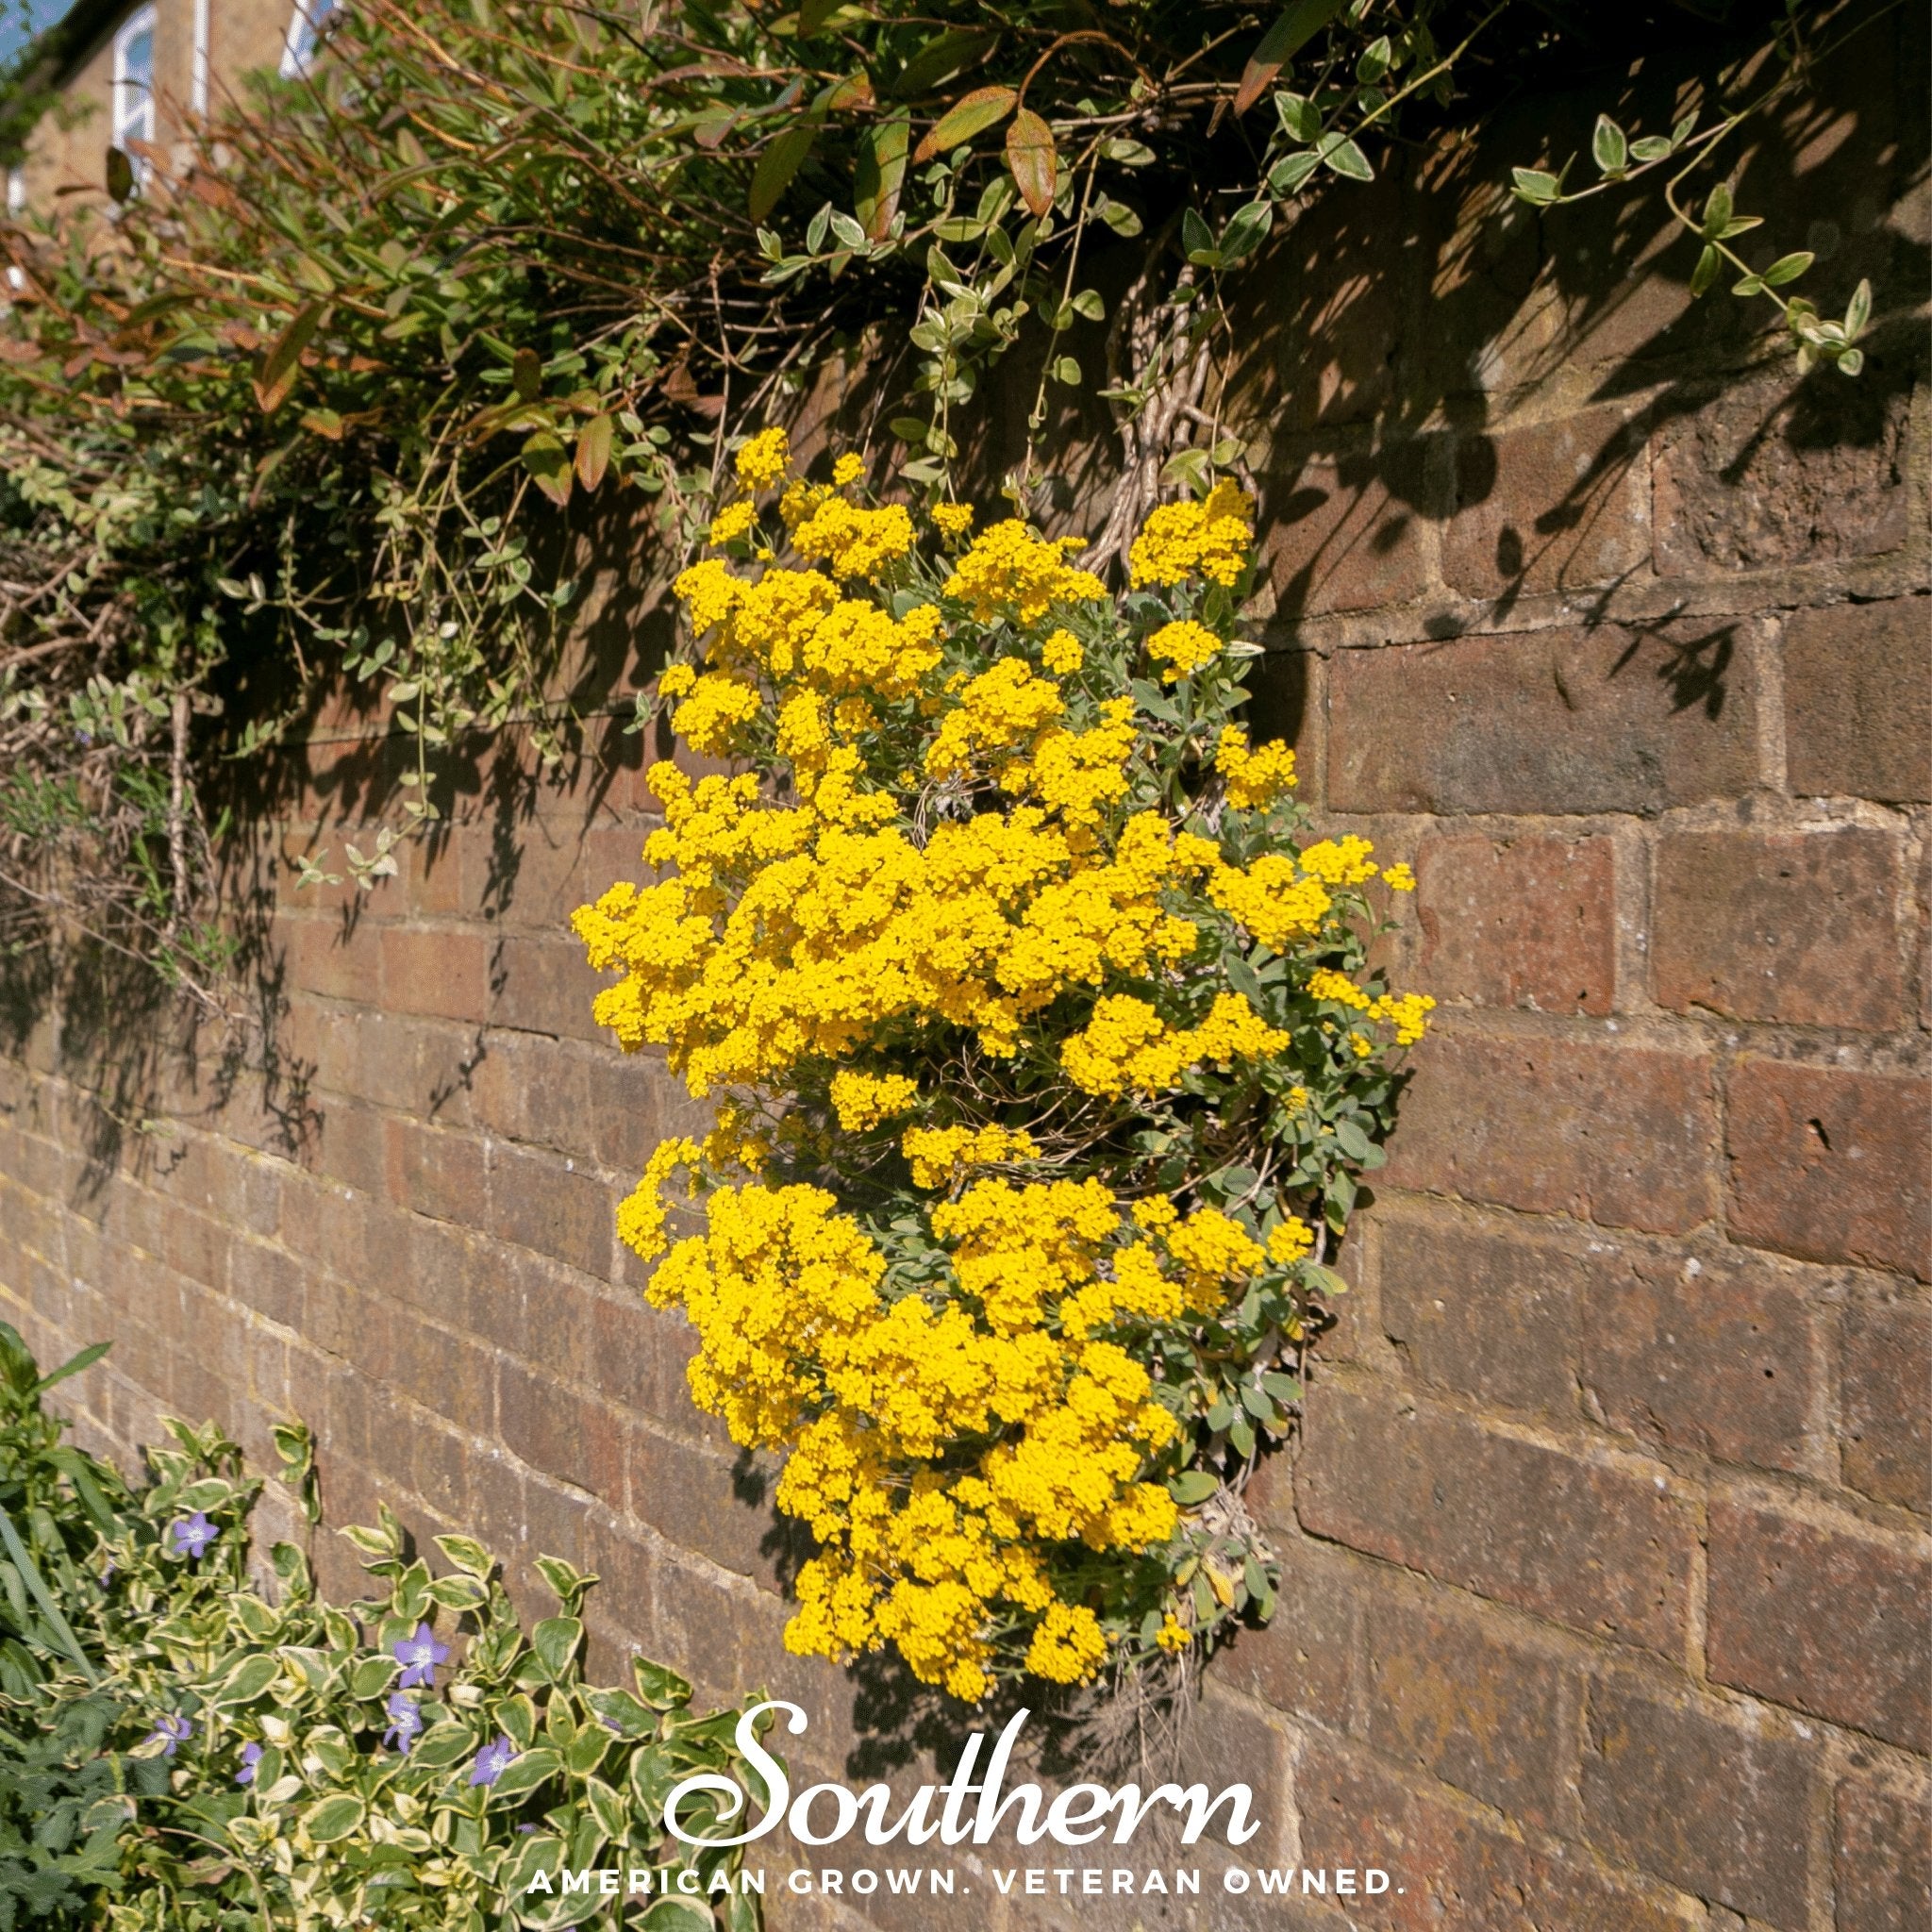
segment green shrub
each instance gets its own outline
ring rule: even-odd
[[[583,1598],[596,1579],[552,1557],[535,1560],[558,1609],[525,1632],[486,1550],[458,1535],[434,1540],[450,1569],[434,1576],[386,1507],[377,1527],[347,1529],[376,1586],[372,1601],[338,1607],[319,1597],[303,1551],[280,1541],[268,1553],[273,1592],[251,1581],[249,1515],[263,1487],[219,1429],[168,1421],[173,1443],[154,1450],[140,1482],[62,1442],[44,1391],[99,1350],[43,1378],[16,1331],[0,1329],[0,1932],[15,1924],[182,1932],[368,1924],[471,1931],[579,1924],[610,1905],[598,1892],[525,1891],[536,1874],[603,1865],[654,1874],[638,1921],[658,1932],[751,1932],[761,1923],[757,1895],[739,1890],[737,1849],[686,1851],[699,1901],[675,1894],[680,1848],[662,1829],[665,1796],[687,1776],[722,1773],[757,1790],[734,1745],[738,1711],[695,1715],[685,1680],[639,1658],[628,1688],[597,1688],[582,1679]],[[284,1472],[318,1516],[308,1434],[291,1424],[277,1430]],[[703,1833],[708,1799],[681,1808],[685,1830]]]

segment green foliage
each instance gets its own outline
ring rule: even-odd
[[[1045,483],[1036,451],[1067,391],[1102,391],[1139,478],[1226,443],[1207,408],[1149,410],[1169,384],[1234,350],[1222,291],[1298,201],[1373,179],[1387,152],[1474,119],[1483,88],[1592,45],[1532,0],[1293,0],[1285,7],[1131,0],[1097,10],[1036,0],[610,9],[518,0],[375,0],[332,13],[312,81],[272,83],[177,152],[117,158],[114,204],[0,227],[21,284],[0,332],[0,945],[83,932],[213,1003],[228,964],[214,919],[218,834],[198,808],[210,765],[272,745],[341,681],[413,744],[403,824],[434,823],[438,762],[471,735],[518,724],[549,760],[574,746],[580,712],[611,693],[559,668],[577,590],[574,514],[650,512],[675,553],[705,525],[733,429],[845,358],[908,391],[874,458],[914,488],[949,489],[987,376],[1021,346],[1034,378],[1027,455],[1008,482],[1024,506]],[[1739,115],[1702,134],[1628,138],[1606,121],[1592,150],[1606,187],[1710,155]],[[1792,255],[1739,285],[1778,301],[1805,354],[1857,370],[1856,316],[1829,323],[1780,289],[1803,270]],[[1133,285],[1108,294],[1095,253],[1121,239],[1144,238]],[[1564,173],[1519,172],[1517,192],[1541,207],[1567,199]],[[345,861],[365,888],[393,870],[387,847]],[[1790,25],[1781,88],[1803,73],[1804,36]],[[1105,550],[1146,506],[1124,500]],[[304,880],[341,878],[319,856]]]
[[[640,1658],[628,1688],[590,1686],[581,1674],[583,1598],[596,1579],[552,1557],[535,1563],[558,1609],[525,1634],[486,1550],[461,1536],[436,1539],[444,1570],[434,1575],[386,1508],[377,1527],[349,1530],[377,1588],[370,1601],[338,1608],[317,1596],[303,1552],[283,1542],[269,1552],[275,1592],[251,1581],[248,1516],[262,1488],[218,1429],[174,1423],[145,1481],[130,1486],[108,1464],[65,1445],[42,1395],[98,1350],[43,1379],[15,1331],[0,1323],[0,1493],[10,1557],[0,1568],[0,1932],[15,1924],[154,1932],[232,1932],[361,1924],[468,1931],[578,1924],[608,1906],[597,1893],[525,1892],[534,1874],[603,1864],[653,1872],[657,1890],[682,1869],[736,1876],[736,1851],[681,1851],[662,1831],[663,1799],[675,1783],[699,1772],[740,1777],[754,1791],[734,1747],[736,1711],[696,1716],[685,1681]],[[288,1424],[275,1431],[286,1481],[312,1507],[314,1465],[306,1431]],[[760,1923],[756,1897],[718,1890],[693,1921],[750,1932]],[[428,1681],[411,1683],[398,1652],[441,1624]],[[706,1798],[679,1814],[688,1831],[707,1826]]]

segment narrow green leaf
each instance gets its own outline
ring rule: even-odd
[[[1707,242],[1692,272],[1688,290],[1692,298],[1701,297],[1714,282],[1722,264],[1722,258],[1715,245]]]
[[[253,385],[258,405],[264,414],[272,414],[286,401],[299,372],[300,358],[317,331],[325,311],[325,305],[314,300],[301,305],[266,353]]]
[[[1283,66],[1317,33],[1341,12],[1347,0],[1292,0],[1257,43],[1247,61],[1233,103],[1236,115],[1245,113],[1268,88]]]
[[[1805,274],[1816,258],[1811,251],[1796,251],[1781,258],[1763,273],[1762,279],[1768,287],[1780,287],[1793,281]]]
[[[33,1386],[31,1393],[41,1394],[64,1380],[82,1372],[108,1354],[113,1344],[109,1341],[99,1341],[84,1347],[67,1361],[39,1379]]]
[[[819,130],[816,122],[805,121],[791,125],[774,137],[764,150],[754,172],[748,196],[748,208],[754,223],[762,223],[774,208],[814,147]]]
[[[882,241],[891,229],[898,206],[908,161],[910,119],[901,112],[888,118],[867,131],[859,140],[855,173],[855,211],[869,240]]]

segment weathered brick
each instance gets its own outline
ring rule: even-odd
[[[1903,804],[1932,799],[1932,601],[1916,596],[1872,604],[1845,604],[1800,611],[1788,621],[1784,638],[1784,674],[1788,777],[1791,791],[1801,795],[1850,795]]]
[[[1404,441],[1383,449],[1308,458],[1292,475],[1271,480],[1260,527],[1261,562],[1282,618],[1404,604],[1421,596],[1433,582],[1433,541],[1427,448],[1422,441]]]
[[[385,1123],[389,1198],[400,1207],[442,1221],[470,1225],[487,1215],[489,1183],[482,1143],[469,1134],[426,1128],[406,1120],[391,1118]]]
[[[1478,1618],[1433,1607],[1379,1600],[1368,1611],[1364,1647],[1368,1698],[1367,1738],[1384,1754],[1405,1761],[1527,1824],[1553,1829],[1571,1750],[1565,1671],[1558,1659],[1496,1634]]]
[[[1736,1725],[1700,1706],[1681,1705],[1616,1680],[1601,1679],[1591,1686],[1578,1787],[1587,1838],[1610,1856],[1705,1898],[1792,1932],[1807,1926],[1811,1874],[1809,1811],[1821,1746],[1803,1743],[1777,1724]]]
[[[599,1179],[571,1167],[562,1159],[492,1142],[490,1149],[490,1227],[501,1237],[587,1273],[606,1276],[611,1265],[616,1199]]]
[[[591,1003],[608,979],[591,970],[577,941],[541,933],[504,935],[492,949],[491,970],[492,998],[489,1015],[491,1024],[542,1034],[594,1041],[608,1048],[610,1041],[591,1019]]]
[[[1727,1085],[1727,1136],[1733,1232],[1746,1241],[1819,1261],[1850,1260],[1927,1275],[1932,1270],[1932,1198],[1928,1198],[1928,1174],[1932,1172],[1932,1091],[1922,1078],[1745,1058],[1732,1070]]]
[[[1416,848],[1417,912],[1424,935],[1420,979],[1439,1000],[1602,1015],[1614,1010],[1616,938],[1615,855],[1607,838],[1570,840],[1533,835],[1503,839],[1460,835],[1425,837]]]
[[[1392,1218],[1381,1222],[1378,1274],[1383,1326],[1423,1382],[1469,1393],[1485,1403],[1574,1416],[1578,1332],[1577,1295],[1588,1275],[1570,1247],[1510,1229],[1447,1221]]]
[[[1756,776],[1755,693],[1736,639],[1744,619],[1673,622],[1632,634],[1612,625],[1337,652],[1329,674],[1328,802],[1339,810],[1531,813],[1647,812],[1748,791]]]
[[[1932,1510],[1932,1409],[1925,1393],[1932,1386],[1932,1307],[1923,1304],[1855,1305],[1844,1313],[1840,1337],[1840,1381],[1842,1414],[1842,1458],[1844,1482],[1868,1496],[1924,1511]]]
[[[1608,1424],[1670,1447],[1796,1473],[1815,1460],[1810,1431],[1822,1381],[1812,1321],[1813,1288],[1787,1279],[1768,1263],[1714,1251],[1684,1258],[1638,1253],[1598,1258],[1591,1290],[1584,1296],[1583,1388]]]
[[[1701,1008],[1731,1018],[1881,1030],[1905,1023],[1907,990],[1896,909],[1902,888],[1903,854],[1898,837],[1874,828],[1838,827],[1800,833],[1741,830],[1666,834],[1657,849],[1653,953],[1657,1004],[1681,1011]]]
[[[1241,1631],[1226,1654],[1225,1674],[1231,1686],[1248,1690],[1277,1709],[1308,1717],[1336,1730],[1345,1729],[1349,1722],[1356,1658],[1359,1646],[1357,1592],[1337,1555],[1301,1538],[1291,1531],[1270,1538],[1283,1565],[1275,1612],[1268,1625]],[[1250,1487],[1251,1507],[1264,1505]]]
[[[1466,439],[1457,447],[1456,509],[1442,539],[1442,575],[1451,588],[1480,597],[1583,589],[1628,577],[1647,565],[1651,545],[1651,482],[1644,422],[1613,406]]]
[[[1415,1080],[1404,1096],[1387,1179],[1392,1184],[1539,1212],[1565,1213],[1612,1225],[1676,1233],[1709,1218],[1717,1205],[1712,1065],[1701,1056],[1564,1038],[1524,1035],[1500,1037],[1443,1027],[1416,1058]]]
[[[579,1401],[552,1379],[512,1360],[503,1360],[498,1367],[499,1413],[498,1433],[505,1447],[531,1470],[587,1488],[588,1474],[579,1429]]]
[[[1683,408],[1656,434],[1654,460],[1657,570],[1660,575],[1699,577],[1756,566],[1857,558],[1898,549],[1909,527],[1904,464],[1910,389],[1877,377],[1834,391],[1795,381],[1781,369],[1764,379],[1724,386],[1695,409]]]
[[[782,1553],[790,1550],[796,1561],[805,1544],[796,1527],[778,1519],[772,1506],[773,1470],[701,1451],[653,1431],[639,1429],[631,1441],[630,1490],[632,1512],[681,1547],[703,1554],[728,1570],[769,1585]]]
[[[1711,1678],[1922,1752],[1932,1747],[1932,1630],[1924,1611],[1932,1597],[1932,1557],[1855,1529],[1820,1527],[1779,1508],[1715,1499],[1709,1509],[1708,1669]]]
[[[1607,1464],[1493,1431],[1465,1417],[1433,1412],[1389,1396],[1330,1388],[1313,1391],[1294,1485],[1301,1522],[1309,1531],[1619,1642],[1675,1656],[1684,1644],[1692,1532],[1683,1511],[1651,1479]]]
[[[1921,1932],[1932,1920],[1932,1792],[1896,1790],[1865,1779],[1849,1778],[1838,1787],[1834,1804],[1835,1932]]]
[[[1409,1787],[1365,1755],[1318,1735],[1303,1742],[1294,1763],[1294,1785],[1302,1828],[1301,1867],[1318,1868],[1378,1866],[1391,1874],[1391,1890],[1377,1897],[1348,1900],[1348,1920],[1397,1932],[1685,1932],[1686,1922],[1669,1898],[1625,1876],[1614,1876],[1580,1858],[1547,1855],[1434,1794]]]
[[[275,923],[275,937],[282,948],[282,972],[289,988],[363,1004],[375,1004],[380,994],[378,929],[367,924],[345,927],[339,919],[318,914],[296,919],[284,917]]]
[[[490,941],[483,933],[453,927],[386,926],[381,933],[382,995],[386,1010],[473,1022],[483,1008],[486,998]]]

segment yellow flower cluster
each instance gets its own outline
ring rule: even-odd
[[[1060,1061],[1073,1084],[1088,1093],[1112,1098],[1131,1091],[1151,1094],[1174,1087],[1185,1071],[1208,1062],[1222,1063],[1276,1054],[1290,1042],[1288,1034],[1266,1025],[1241,993],[1216,994],[1211,1010],[1198,1027],[1170,1028],[1149,1002],[1128,994],[1108,995],[1096,1003],[1087,1026],[1065,1040]]]
[[[1251,748],[1246,731],[1233,724],[1224,727],[1217,741],[1215,765],[1225,785],[1228,802],[1240,810],[1264,808],[1295,787],[1297,780],[1294,752],[1278,740]]]
[[[693,1397],[748,1446],[792,1445],[779,1489],[780,1507],[808,1523],[823,1547],[799,1580],[800,1609],[786,1632],[794,1652],[840,1657],[892,1640],[920,1677],[974,1699],[985,1690],[991,1624],[1014,1610],[1039,1615],[1027,1668],[1070,1683],[1093,1674],[1108,1648],[1089,1608],[1058,1599],[1041,1559],[1041,1547],[1074,1541],[1092,1550],[1144,1551],[1173,1534],[1178,1511],[1165,1486],[1143,1479],[1147,1461],[1174,1439],[1177,1425],[1144,1368],[1102,1329],[1223,1302],[1259,1260],[1260,1249],[1217,1210],[1124,1220],[1099,1181],[1015,1184],[980,1180],[931,1211],[932,1231],[950,1245],[955,1291],[939,1305],[920,1294],[885,1295],[885,1258],[823,1189],[721,1186],[709,1197],[708,1233],[677,1242],[651,1282],[652,1302],[686,1311],[701,1341],[689,1374]],[[943,1465],[952,1443],[991,1438],[966,1470]]]
[[[910,1108],[917,1098],[917,1082],[905,1075],[871,1075],[852,1070],[842,1070],[833,1076],[830,1086],[830,1099],[841,1127],[848,1132],[861,1132]]]
[[[756,508],[748,499],[727,507],[717,513],[708,529],[708,540],[713,546],[722,546],[747,536],[757,522]]]
[[[904,558],[911,550],[914,535],[909,514],[899,505],[872,509],[853,505],[841,496],[828,494],[791,531],[793,546],[808,560],[825,560],[838,579],[875,579],[889,564]]]
[[[989,527],[957,563],[944,587],[946,595],[968,603],[976,621],[983,624],[1001,617],[1015,618],[1024,625],[1036,625],[1055,605],[1107,601],[1108,592],[1098,577],[1066,564],[1067,552],[1080,548],[1082,540],[1072,538],[1050,541],[1036,538],[1023,522],[1009,519]]]
[[[1210,1645],[1243,1558],[1202,1569],[1166,1476],[1188,1464],[1214,1399],[1173,1363],[1265,1365],[1297,1305],[1241,1324],[1261,1291],[1287,1296],[1317,1248],[1313,1226],[1258,1183],[1237,1204],[1204,1184],[1210,1168],[1238,1171],[1215,1124],[1223,1094],[1256,1176],[1255,1135],[1327,1146],[1379,1038],[1419,1039],[1432,1002],[1358,984],[1360,886],[1414,882],[1353,836],[1298,846],[1257,815],[1293,790],[1294,755],[1279,741],[1255,746],[1228,715],[1240,658],[1196,687],[1198,724],[1163,733],[1128,691],[1140,635],[1070,549],[1009,518],[970,541],[971,508],[935,505],[931,524],[960,553],[927,565],[906,510],[848,501],[858,459],[840,458],[828,487],[792,478],[784,433],[768,429],[740,447],[735,469],[747,491],[774,489],[798,566],[757,567],[766,539],[749,502],[717,511],[713,544],[753,543],[751,569],[708,557],[674,582],[705,658],[658,677],[677,734],[698,751],[779,768],[695,777],[667,760],[646,773],[663,817],[643,846],[652,882],[615,885],[573,922],[593,966],[613,974],[594,1010],[625,1050],[658,1046],[692,1095],[717,1097],[710,1133],[663,1141],[617,1215],[622,1239],[658,1265],[648,1293],[696,1329],[691,1392],[743,1446],[789,1451],[776,1500],[816,1537],[786,1641],[829,1658],[892,1644],[920,1679],[974,1701],[1003,1673],[1088,1682],[1124,1643],[1145,1655]],[[1232,585],[1241,574],[1253,508],[1226,484],[1203,502],[1157,509],[1132,548],[1137,585]],[[1144,646],[1174,682],[1224,652],[1195,588],[1184,588]],[[1310,1017],[1296,990],[1347,1008],[1346,1023]],[[673,1214],[702,1202],[701,1231],[671,1242]],[[1204,729],[1218,787],[1202,802],[1198,734]],[[1288,963],[1245,966],[1257,943]]]
[[[1169,623],[1154,632],[1148,640],[1149,656],[1165,666],[1161,675],[1164,682],[1176,682],[1213,658],[1221,652],[1221,638],[1204,625],[1190,619]]]
[[[969,1168],[1032,1159],[1039,1151],[1030,1134],[990,1124],[976,1128],[961,1125],[907,1128],[902,1138],[902,1150],[908,1160],[915,1187],[926,1190],[945,1190]]]
[[[1253,540],[1253,504],[1236,485],[1223,480],[1203,502],[1183,501],[1156,508],[1130,547],[1129,565],[1133,587],[1175,585],[1195,575],[1226,587],[1236,583]]]
[[[755,491],[768,489],[785,475],[790,462],[790,448],[788,435],[781,427],[770,427],[752,436],[738,451],[735,459],[736,475],[746,487]]]

